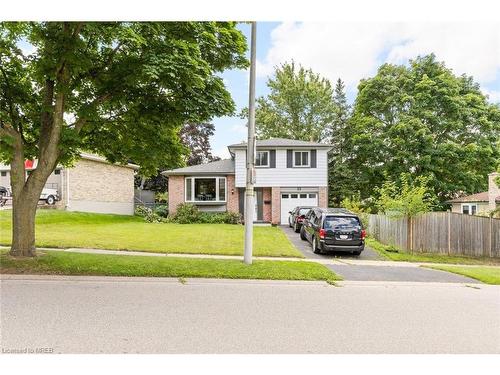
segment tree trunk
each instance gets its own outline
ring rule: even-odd
[[[22,256],[31,257],[36,255],[35,240],[35,218],[37,205],[39,196],[37,197],[28,197],[26,193],[22,193],[19,197],[14,197],[12,213],[12,223],[13,233],[12,244],[10,252],[11,256]]]

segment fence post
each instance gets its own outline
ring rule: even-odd
[[[489,218],[489,255],[490,259],[492,257],[493,247],[493,218],[491,215]]]
[[[413,253],[413,223],[412,216],[410,216],[408,217],[409,233],[409,247],[410,253]]]
[[[447,252],[449,256],[451,253],[451,211],[448,211],[447,214],[447,232],[448,252]]]

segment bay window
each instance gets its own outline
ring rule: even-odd
[[[185,180],[185,202],[226,202],[226,177],[187,177]]]

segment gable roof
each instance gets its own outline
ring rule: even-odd
[[[486,192],[482,192],[470,195],[457,198],[447,201],[449,203],[456,203],[477,202],[488,202],[489,200],[489,195],[488,191],[484,191]]]
[[[327,144],[321,143],[298,140],[289,139],[283,138],[269,138],[271,139],[256,140],[256,147],[302,147],[325,148],[332,148],[332,146]],[[229,149],[234,148],[246,148],[247,142],[242,143],[234,144],[228,146]]]
[[[161,172],[161,174],[166,176],[171,175],[201,175],[224,174],[235,174],[234,160],[230,159],[224,159],[222,160],[216,161],[204,164],[197,165],[174,169]]]

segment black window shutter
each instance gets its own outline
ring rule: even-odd
[[[293,150],[287,150],[287,168],[292,168],[293,166]]]
[[[315,150],[311,150],[310,153],[310,159],[311,157],[310,164],[311,168],[316,168],[317,166],[317,151]]]
[[[270,168],[276,168],[276,150],[270,150]]]

